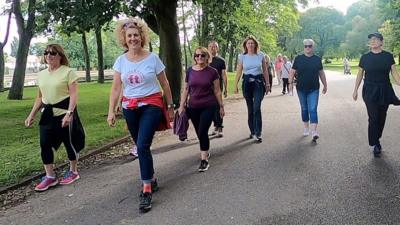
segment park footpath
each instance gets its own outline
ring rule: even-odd
[[[263,142],[259,144],[248,139],[247,110],[243,99],[227,100],[224,137],[211,140],[210,170],[198,174],[199,152],[193,131],[189,132],[190,142],[179,143],[177,137],[170,135],[159,135],[153,146],[156,175],[161,189],[153,195],[153,209],[144,215],[138,212],[138,198],[140,187],[138,162],[124,157],[118,157],[103,161],[97,166],[81,170],[81,179],[68,186],[54,188],[46,192],[33,194],[22,203],[0,213],[0,224],[69,224],[73,225],[146,224],[184,224],[279,224],[298,225],[311,224],[358,224],[362,225],[389,224],[400,224],[400,150],[398,146],[400,113],[398,107],[390,106],[382,143],[384,150],[381,158],[375,159],[369,150],[367,142],[367,116],[363,100],[355,102],[351,99],[355,78],[328,71],[328,95],[320,96],[319,113],[319,132],[321,136],[317,144],[313,144],[310,137],[303,137],[302,123],[300,119],[299,104],[296,96],[281,95],[281,87],[274,86],[271,94],[264,99],[262,107],[263,113]],[[129,151],[129,146],[125,146],[122,152]]]

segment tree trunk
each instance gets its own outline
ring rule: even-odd
[[[229,42],[228,42],[222,46],[221,53],[221,57],[225,59],[226,59],[226,55],[228,47]]]
[[[20,37],[16,59],[16,64],[13,76],[12,83],[8,96],[8,99],[13,100],[21,100],[23,96],[24,82],[25,78],[25,74],[27,62],[27,58],[29,50],[30,43],[32,36],[30,35],[24,34]]]
[[[149,43],[149,51],[152,52],[153,52],[153,49],[151,41]]]
[[[235,59],[234,63],[235,61],[234,70],[236,70],[238,62],[238,57],[239,51],[236,49],[234,53],[234,61]]]
[[[3,92],[4,90],[4,81],[5,67],[5,63],[3,47],[5,47],[1,45],[0,48],[0,92]]]
[[[184,40],[183,44],[184,50],[185,69],[185,71],[187,70],[188,66],[188,60],[186,46],[187,35],[186,30],[186,24],[185,26],[186,20],[185,16],[184,5],[183,0],[181,0],[182,19],[183,30],[184,36]]]
[[[97,48],[98,66],[97,64],[98,70],[98,83],[104,83],[104,68],[103,51],[102,40],[101,29],[102,31],[101,27],[97,27],[95,30],[96,38]]]
[[[7,43],[10,29],[11,18],[12,14],[12,10],[10,10],[8,16],[6,32],[4,39],[5,40],[1,43],[0,41],[0,92],[3,92],[4,90],[4,83],[5,65],[4,52],[4,48]]]
[[[235,52],[234,51],[235,49],[233,43],[231,43],[229,50],[229,55],[228,68],[228,72],[232,72],[233,70],[233,61]]]
[[[399,52],[398,59],[398,65],[400,65],[400,54]]]
[[[202,6],[201,24],[201,36],[199,45],[202,46],[207,46],[208,37],[209,33],[209,29],[208,14],[208,8],[204,6]]]
[[[83,31],[82,36],[82,43],[84,52],[85,66],[85,72],[86,82],[91,82],[90,69],[91,71],[90,64],[90,57],[89,55],[87,42],[86,33],[87,32]]]
[[[166,73],[171,89],[174,104],[178,104],[180,99],[182,73],[181,54],[179,38],[179,28],[177,22],[177,0],[164,0],[154,5],[155,12],[159,29],[160,44],[160,48],[162,51],[161,60],[165,63],[166,67]]]

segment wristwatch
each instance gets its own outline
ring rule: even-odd
[[[173,104],[168,104],[167,107],[168,109],[176,107],[175,106],[175,104],[171,103]]]
[[[73,113],[73,111],[67,110],[66,114],[69,116],[71,116]]]

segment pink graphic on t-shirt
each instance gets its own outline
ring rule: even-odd
[[[139,84],[143,82],[143,76],[140,72],[134,71],[132,73],[131,71],[129,75],[127,75],[127,80],[130,86],[131,85],[135,85]]]

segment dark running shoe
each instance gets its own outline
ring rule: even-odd
[[[261,136],[257,136],[256,139],[257,143],[262,143],[262,137]]]
[[[373,151],[374,157],[380,157],[381,153],[381,147],[380,147],[377,145],[375,145]]]
[[[150,211],[152,207],[151,203],[152,199],[152,194],[147,192],[145,193],[141,192],[139,198],[139,210],[144,213]]]
[[[201,160],[201,161],[198,171],[200,172],[204,172],[208,170],[209,166],[209,164],[207,160]]]

